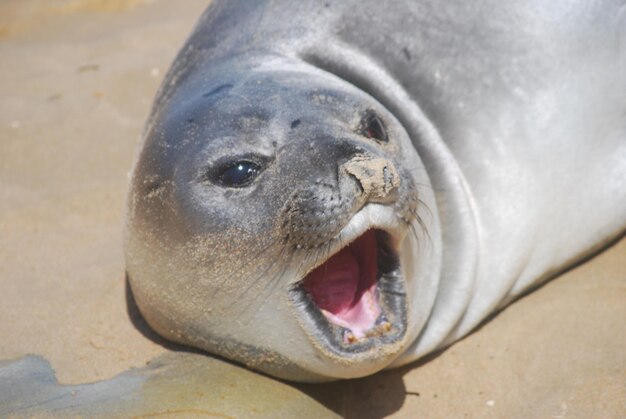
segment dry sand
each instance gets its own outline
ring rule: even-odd
[[[3,0],[0,7],[0,213],[0,359],[15,358],[29,353],[42,355],[51,362],[61,383],[75,383],[106,379],[132,367],[140,367],[155,356],[170,351],[139,332],[131,323],[126,305],[122,237],[124,201],[133,156],[155,92],[171,60],[208,1],[125,0]],[[337,392],[344,416],[363,417],[625,417],[626,407],[626,239],[599,256],[560,277],[506,309],[472,335],[430,360],[402,369],[304,392]]]

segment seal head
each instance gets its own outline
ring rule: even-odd
[[[126,243],[127,265],[132,290],[143,314],[153,328],[167,338],[211,351],[282,378],[311,381],[364,376],[387,366],[413,341],[428,316],[435,297],[436,283],[429,272],[434,263],[422,260],[435,257],[427,226],[434,201],[428,178],[404,128],[396,118],[374,98],[341,79],[304,63],[264,57],[262,62],[237,63],[235,72],[217,69],[203,80],[183,80],[153,116],[134,172],[130,195]],[[415,304],[408,295],[420,295],[419,304]]]

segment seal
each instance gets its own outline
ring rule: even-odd
[[[437,2],[433,0],[399,1],[383,9],[375,1],[307,2],[215,0],[207,10],[173,64],[157,96],[134,168],[128,200],[125,247],[128,278],[136,301],[148,324],[166,338],[215,353],[275,376],[296,381],[323,381],[364,376],[385,368],[403,365],[466,335],[493,312],[620,236],[626,228],[626,71],[626,15],[621,1],[559,1],[542,4],[526,1]]]

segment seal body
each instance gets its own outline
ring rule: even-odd
[[[398,1],[388,8],[369,0],[333,2],[216,1],[211,4],[175,61],[157,97],[134,170],[129,196],[125,251],[130,284],[138,306],[150,325],[164,337],[222,355],[284,379],[315,381],[357,377],[410,362],[465,335],[497,309],[623,234],[626,224],[626,15],[621,1],[451,1],[443,3],[432,0]]]

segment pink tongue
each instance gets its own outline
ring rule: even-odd
[[[308,275],[304,280],[303,287],[311,296],[317,305],[328,318],[334,323],[350,329],[357,338],[362,337],[366,331],[372,328],[381,311],[376,298],[376,284],[377,264],[375,231],[371,230],[335,255]]]

